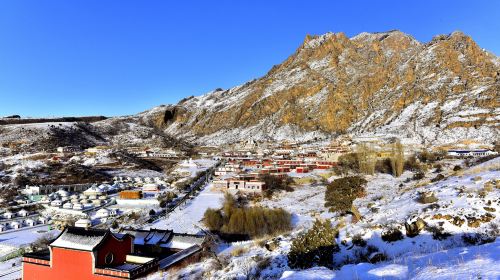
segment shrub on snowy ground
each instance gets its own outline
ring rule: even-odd
[[[432,163],[437,161],[443,158],[444,157],[444,153],[442,152],[432,152],[425,150],[421,152],[417,155],[417,156],[420,161],[420,162],[427,163]]]
[[[416,200],[418,202],[423,204],[427,204],[434,203],[438,201],[438,199],[433,192],[419,192],[418,196]]]
[[[403,239],[404,237],[402,233],[399,229],[395,228],[390,228],[381,233],[381,237],[383,241],[388,242],[393,242],[398,241]]]
[[[215,231],[220,230],[224,222],[223,217],[220,211],[215,209],[209,208],[208,208],[204,214],[204,218],[203,219],[204,223],[210,231]]]
[[[429,232],[432,233],[432,238],[436,240],[444,240],[451,236],[451,234],[445,231],[443,227],[441,226],[430,226],[425,229]]]
[[[314,223],[312,228],[305,233],[300,235],[292,241],[291,249],[288,255],[288,263],[291,268],[303,269],[318,266],[333,267],[333,254],[339,250],[338,246],[336,243],[335,239],[337,232],[332,226],[330,221],[326,220],[325,221],[317,220]]]
[[[333,212],[350,212],[352,209],[352,205],[353,201],[357,198],[363,197],[365,195],[365,191],[364,186],[368,183],[365,179],[359,176],[350,176],[352,177],[347,177],[336,179],[329,184],[326,191],[325,196],[325,207],[327,207]]]
[[[349,153],[347,154],[341,155],[338,160],[338,165],[337,169],[335,169],[337,175],[346,174],[350,171],[357,172],[359,172],[359,167],[358,162],[356,156],[357,155],[353,153]]]
[[[388,158],[380,160],[379,159],[376,163],[375,170],[377,173],[392,174],[391,160]]]
[[[465,234],[462,236],[462,240],[468,245],[479,245],[487,243],[491,243],[495,241],[496,240],[496,236],[491,236],[487,234],[481,233],[467,233],[469,234]]]
[[[437,174],[436,177],[432,178],[431,181],[432,182],[437,182],[442,180],[446,178],[445,177],[443,174]]]
[[[242,203],[238,202],[233,196],[227,194],[221,210],[207,209],[204,215],[203,223],[212,231],[220,233],[224,237],[231,239],[243,239],[259,237],[266,235],[272,235],[278,233],[287,231],[291,229],[291,214],[281,208],[275,209],[271,209],[260,207],[247,207]]]
[[[279,177],[267,174],[266,174],[261,177],[261,180],[265,183],[266,187],[265,194],[266,197],[272,197],[273,193],[284,190],[288,192],[290,192],[294,190],[290,185],[293,183],[293,179],[291,177],[287,176],[283,178],[279,178]]]

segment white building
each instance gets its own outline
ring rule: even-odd
[[[25,224],[28,226],[34,226],[38,223],[34,220],[32,219],[27,219],[26,221],[25,219]]]
[[[104,194],[106,193],[102,191],[102,189],[96,186],[91,186],[91,187],[84,191],[83,194],[89,197],[92,196],[96,197]]]
[[[79,204],[74,204],[73,207],[74,210],[83,210],[84,209],[83,205],[78,203]]]
[[[8,211],[4,213],[3,216],[4,218],[8,219],[12,219],[15,215],[15,214],[9,211]]]
[[[65,209],[72,209],[73,208],[73,204],[69,202],[65,203],[63,205],[64,210]]]
[[[448,156],[461,158],[466,157],[482,157],[486,156],[495,155],[497,154],[497,152],[489,150],[483,149],[481,150],[448,150],[447,154]]]
[[[108,210],[104,208],[100,209],[96,212],[96,217],[99,218],[106,218],[110,216],[109,214],[109,210]]]
[[[148,183],[143,185],[142,190],[144,192],[158,192],[159,190],[159,186],[156,184],[150,183]]]
[[[52,206],[56,207],[60,207],[62,205],[62,201],[58,199],[53,201],[49,204]]]
[[[18,229],[22,227],[21,223],[20,223],[16,221],[15,221],[11,223],[10,226],[10,227],[14,229]]]
[[[75,222],[75,227],[88,228],[89,228],[93,225],[91,225],[91,221],[88,219],[80,219]]]
[[[27,210],[23,209],[21,210],[16,214],[21,217],[25,217],[29,215],[29,212]]]

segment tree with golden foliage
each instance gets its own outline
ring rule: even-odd
[[[361,143],[356,146],[356,157],[358,164],[360,172],[366,174],[371,175],[375,173],[375,169],[377,158],[376,152],[375,150],[370,143]]]
[[[404,168],[404,150],[403,146],[399,140],[398,140],[392,145],[390,161],[393,175],[393,176],[398,177],[402,175]]]

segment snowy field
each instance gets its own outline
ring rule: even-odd
[[[50,232],[47,225],[42,225],[44,226],[27,228],[18,231],[0,234],[0,246],[9,246],[20,247],[31,244],[33,242],[43,235],[48,234],[56,235],[60,232],[57,230],[51,230]]]
[[[212,190],[212,185],[208,184],[193,200],[188,201],[186,205],[181,205],[165,219],[160,220],[150,226],[150,228],[165,229],[174,230],[175,232],[196,234],[200,232],[200,227],[205,228],[200,221],[203,217],[205,211],[209,208],[221,208],[223,197],[224,196],[222,192]]]
[[[271,208],[282,208],[292,213],[293,213],[292,222],[295,228],[307,228],[311,225],[315,217],[319,217],[326,218],[331,216],[323,205],[324,205],[324,194],[327,187],[320,185],[318,186],[307,185],[303,186],[295,187],[293,192],[283,192],[278,194],[271,200],[264,200],[260,205]]]
[[[399,179],[385,173],[367,177],[366,197],[356,200],[355,203],[364,219],[354,224],[349,216],[341,217],[334,213],[329,213],[324,207],[324,196],[325,186],[313,184],[296,187],[294,192],[281,192],[272,199],[259,202],[263,206],[274,208],[281,207],[293,213],[294,230],[289,234],[278,236],[278,247],[272,251],[268,251],[260,242],[247,241],[228,244],[219,249],[219,258],[227,261],[221,270],[213,259],[208,259],[184,268],[175,275],[152,275],[147,279],[169,279],[176,277],[183,279],[379,279],[500,279],[500,240],[480,245],[472,245],[465,242],[464,234],[486,234],[495,236],[495,228],[499,223],[500,202],[499,189],[494,187],[489,192],[484,192],[485,185],[495,183],[500,177],[500,157],[477,166],[456,172],[443,180],[432,183],[427,179],[435,177],[436,173],[429,172],[427,178],[421,181],[409,180],[413,174],[407,171]],[[289,252],[292,240],[305,229],[309,228],[315,217],[330,219],[334,225],[342,224],[337,241],[340,246],[340,251],[334,254],[334,263],[339,268],[335,270],[319,267],[304,270],[293,270],[288,267],[286,256]],[[413,221],[417,218],[422,218],[429,227],[441,227],[443,232],[449,236],[442,240],[434,238],[428,227],[413,238],[406,236],[404,223]],[[359,256],[369,246],[388,257],[386,262],[370,263],[362,260]],[[402,233],[404,239],[388,242],[381,238],[383,231],[389,228],[398,228]],[[182,213],[199,221],[206,207],[207,200],[203,199],[202,207],[198,210],[188,206]],[[423,204],[415,201],[421,191],[432,192],[438,200],[431,204]],[[354,236],[359,236],[368,243],[365,247],[355,246],[352,241]],[[185,224],[183,215],[170,223]],[[461,225],[453,224],[456,219],[464,220]],[[481,218],[480,224],[473,223]],[[487,221],[483,217],[492,217]]]
[[[364,279],[368,280],[373,279],[379,280],[384,279],[408,279],[423,280],[432,279],[436,280],[455,279],[490,279],[492,280],[500,278],[500,240],[495,241],[497,242],[471,247],[461,247],[448,250],[443,250],[428,254],[420,255],[413,255],[410,253],[406,256],[390,262],[386,262],[375,264],[364,263],[353,265],[347,265],[336,271],[321,267],[313,268],[301,271],[285,271],[280,279],[287,280],[302,280],[343,279],[347,280]]]

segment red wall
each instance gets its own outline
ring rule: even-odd
[[[39,265],[28,263],[23,263],[23,280],[52,280],[65,279],[80,280],[95,279],[104,280],[117,278],[93,274],[92,252],[74,250],[59,248],[53,248],[51,257],[52,259],[52,267]],[[113,252],[114,256],[114,263],[123,263],[127,254],[132,253],[132,238],[127,236],[123,241],[119,241],[110,236],[105,244],[100,247],[97,256],[97,264],[104,264],[104,258],[109,251]]]
[[[107,252],[112,252],[114,256],[113,264],[120,264],[125,263],[126,255],[132,253],[132,244],[133,242],[131,236],[126,236],[122,241],[118,240],[111,236],[109,236],[106,242],[98,248],[96,266],[105,266],[105,256],[109,253]]]

